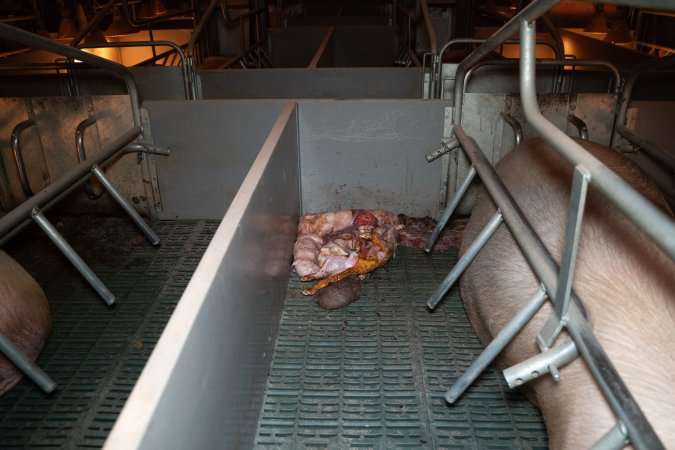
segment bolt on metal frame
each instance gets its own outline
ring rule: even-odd
[[[571,289],[576,247],[587,187],[590,182],[623,212],[672,259],[675,259],[675,223],[619,178],[615,174],[542,116],[537,101],[535,87],[535,20],[556,4],[558,0],[540,0],[532,3],[506,24],[459,65],[457,71],[462,76],[505,39],[519,29],[521,41],[520,77],[521,98],[525,117],[540,135],[575,168],[570,207],[570,218],[566,231],[562,267],[558,267],[473,139],[466,134],[461,126],[461,96],[463,88],[461,83],[455,83],[455,100],[453,115],[453,133],[472,164],[471,172],[476,171],[499,210],[486,227],[472,252],[479,250],[503,218],[542,286],[497,336],[446,395],[446,401],[453,403],[538,310],[546,296],[553,301],[554,312],[537,339],[542,353],[510,369],[508,373],[509,383],[516,385],[543,369],[550,371],[555,380],[560,376],[558,368],[574,359],[577,353],[581,355],[617,417],[617,425],[606,433],[597,444],[605,448],[620,448],[628,439],[635,448],[663,448],[662,444],[592,332],[582,304]],[[551,348],[552,343],[562,328],[566,329],[572,340]],[[441,300],[433,295],[427,305],[432,308]],[[438,290],[446,289],[445,283]]]

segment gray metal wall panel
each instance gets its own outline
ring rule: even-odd
[[[298,135],[295,108],[290,102],[284,109],[261,149],[183,295],[106,444],[106,449],[178,449],[251,448],[288,280],[288,274],[299,211]]]
[[[316,69],[294,68],[275,68],[277,69],[201,71],[199,75],[201,79],[203,98],[208,99],[243,98],[261,99],[280,98],[288,99],[309,98],[361,98],[400,99],[404,98],[417,99],[422,98],[422,68],[322,68]]]
[[[158,213],[159,219],[220,219],[224,215],[281,109],[285,103],[272,101],[199,101],[191,102],[169,101],[150,101],[143,104],[148,109],[152,134],[156,145],[171,147],[171,155],[167,157],[155,157],[162,202],[162,211]]]
[[[407,101],[301,101],[299,108],[303,213],[346,208],[363,208],[384,209],[413,216],[438,216],[440,176],[440,163],[427,163],[424,155],[438,148],[443,132],[444,110],[448,102],[438,101],[407,100]]]
[[[269,39],[271,52],[270,53],[271,61],[273,67],[307,67],[310,63],[320,44],[328,27],[298,27],[296,28],[289,28],[277,29],[270,32]]]

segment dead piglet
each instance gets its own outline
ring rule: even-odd
[[[322,308],[328,310],[338,309],[346,306],[354,302],[360,298],[361,292],[361,280],[356,276],[350,276],[345,279],[330,285],[318,291],[314,296],[315,302]]]

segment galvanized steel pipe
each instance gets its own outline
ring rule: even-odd
[[[108,144],[101,152],[90,160],[86,160],[76,166],[57,180],[19,205],[0,219],[0,238],[11,232],[29,218],[34,207],[42,207],[61,195],[65,191],[74,185],[78,184],[88,178],[91,167],[95,164],[103,164],[124,150],[125,146],[138,137],[141,132],[140,127],[133,127]]]
[[[593,185],[607,197],[647,235],[653,239],[671,259],[675,261],[675,223],[672,219],[637,192],[606,166],[587,152],[562,131],[550,122],[541,114],[537,100],[535,85],[536,62],[534,45],[535,27],[534,23],[523,20],[521,30],[520,88],[521,92],[521,103],[525,117],[537,132],[573,166],[581,164],[587,169],[591,176]]]

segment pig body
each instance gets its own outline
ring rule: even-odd
[[[0,331],[11,341],[31,360],[35,360],[42,349],[51,330],[51,315],[49,306],[44,293],[32,276],[21,266],[4,252],[0,250]],[[22,377],[23,373],[0,353],[0,396],[12,388]]]
[[[665,446],[675,449],[675,264],[600,194],[592,186],[588,192],[573,288],[586,307],[593,331]],[[539,138],[523,142],[500,161],[496,168],[505,185],[555,260],[559,263],[564,243],[564,233],[571,187],[572,167]],[[487,344],[535,292],[539,284],[508,230],[503,224],[461,277],[461,292],[469,318],[483,344]],[[551,449],[587,449],[616,423],[616,418],[583,361],[579,358],[561,370],[561,382],[555,383],[547,375],[525,385],[523,391],[541,410],[547,428]],[[609,148],[587,141],[577,142],[656,205],[672,215],[665,201],[653,183],[630,160]],[[500,355],[497,364],[503,369],[539,353],[534,340],[552,311],[552,306],[548,302]],[[467,224],[461,250],[462,254],[495,212],[495,206],[482,188],[477,195],[471,218]]]

